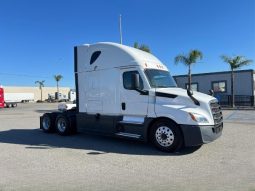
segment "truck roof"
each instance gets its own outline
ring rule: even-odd
[[[157,58],[153,55],[144,51],[128,46],[110,42],[100,42],[93,44],[85,44],[78,47],[78,72],[87,71],[97,70],[101,69],[120,68],[124,67],[137,66],[143,67],[144,69],[149,68],[154,69],[167,70],[167,67]]]

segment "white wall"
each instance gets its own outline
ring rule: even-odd
[[[41,98],[41,92],[39,88],[40,87],[21,87],[7,86],[3,86],[5,94],[6,93],[33,93],[35,101],[40,100]],[[48,99],[48,94],[55,94],[56,91],[57,93],[57,88],[55,87],[43,87],[42,90],[42,100]],[[68,92],[69,94],[70,88],[68,87],[59,87],[59,92],[67,96],[68,98]]]

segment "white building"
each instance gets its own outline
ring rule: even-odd
[[[5,94],[6,93],[33,93],[34,95],[34,101],[41,100],[41,89],[40,91],[39,87],[34,87],[10,86],[3,86]],[[42,87],[42,100],[48,99],[48,94],[55,95],[55,92],[57,92],[57,88],[55,87]],[[67,96],[68,97],[70,90],[70,88],[68,87],[59,87],[59,92],[62,94]]]

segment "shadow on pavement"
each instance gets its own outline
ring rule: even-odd
[[[128,154],[137,155],[147,155],[170,156],[178,156],[190,154],[194,152],[201,147],[191,147],[185,148],[178,152],[174,153],[165,153],[157,150],[153,147],[148,144],[144,144],[143,142],[128,140],[114,138],[101,136],[91,135],[79,133],[75,135],[69,136],[60,136],[56,134],[47,134],[42,131],[38,129],[14,129],[6,131],[0,131],[0,143],[6,143],[15,144],[26,145],[25,149],[42,149],[63,148],[80,149],[89,150],[93,150],[86,154],[95,155],[110,153]]]

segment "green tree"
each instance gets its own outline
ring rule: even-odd
[[[43,80],[41,81],[35,81],[35,84],[38,84],[39,88],[41,92],[41,102],[42,100],[42,87],[44,87],[44,82],[46,81]]]
[[[57,84],[57,100],[59,96],[59,81],[64,77],[62,75],[58,74],[59,75],[54,75],[54,78]]]
[[[201,51],[197,50],[191,50],[187,55],[183,54],[180,54],[175,57],[175,64],[182,63],[186,66],[188,66],[188,89],[191,90],[191,65],[196,63],[197,61],[202,59],[203,57],[203,55]]]
[[[234,70],[239,69],[243,66],[245,66],[250,64],[254,61],[250,60],[249,60],[242,56],[237,56],[231,57],[224,55],[221,56],[221,57],[224,62],[228,64],[229,64],[231,71],[231,106],[234,107],[235,107],[234,89]]]
[[[138,42],[135,42],[133,46],[134,48],[139,49],[146,52],[151,53],[150,49],[147,45],[143,44],[139,45]]]

